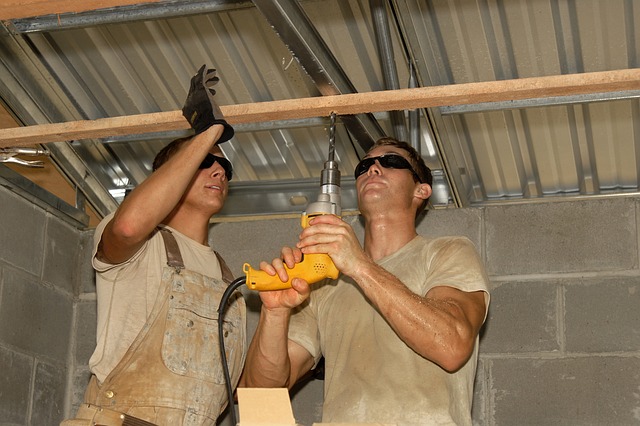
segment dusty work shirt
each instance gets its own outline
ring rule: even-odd
[[[96,258],[97,247],[105,227],[113,213],[101,221],[95,230],[92,264],[96,271],[97,313],[97,346],[88,363],[92,372],[101,383],[119,362],[146,322],[155,302],[162,279],[163,268],[167,265],[165,246],[158,232],[129,260],[119,265],[113,265],[102,262]],[[210,277],[220,279],[222,275],[219,262],[211,247],[200,244],[168,227],[176,238],[186,269]]]
[[[289,334],[289,338],[305,347],[316,360],[325,355],[325,370],[323,422],[338,423],[351,422],[408,425],[471,425],[471,407],[478,352],[478,339],[468,363],[452,375],[416,353],[399,338],[385,320],[364,296],[358,286],[349,278],[343,276],[339,280],[312,286],[312,292],[307,304],[292,316]],[[425,295],[433,286],[451,286],[467,292],[484,291],[487,308],[489,303],[488,279],[481,261],[471,241],[463,237],[428,239],[418,236],[397,252],[379,261],[380,266],[392,273],[416,294]]]

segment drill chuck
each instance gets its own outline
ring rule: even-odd
[[[321,187],[328,185],[334,185],[338,187],[340,186],[340,172],[337,163],[331,160],[324,163],[324,167],[321,173]]]
[[[321,174],[320,192],[316,201],[307,205],[306,209],[301,219],[303,229],[308,225],[308,220],[316,216],[326,214],[333,214],[339,216],[341,215],[340,175],[337,162],[330,160],[324,163],[324,167]]]

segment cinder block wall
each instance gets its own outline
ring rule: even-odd
[[[23,425],[57,425],[66,411],[68,385],[72,372],[69,367],[75,342],[73,326],[77,313],[76,302],[81,280],[80,258],[88,232],[80,230],[75,226],[3,187],[0,191],[0,233],[2,239],[0,246],[0,372],[0,424]]]
[[[476,425],[614,425],[640,423],[640,290],[638,212],[640,198],[627,198],[490,207],[431,212],[420,222],[418,231],[425,236],[465,235],[475,242],[486,263],[491,280],[492,306],[483,332],[473,414]],[[5,238],[0,246],[0,393],[0,424],[31,425],[57,425],[60,419],[74,411],[80,401],[88,377],[87,362],[95,344],[95,287],[89,263],[91,230],[79,230],[0,187],[0,229]],[[298,218],[219,223],[212,227],[210,241],[222,253],[237,276],[241,275],[244,261],[257,266],[259,261],[277,256],[281,246],[295,241],[300,230]],[[321,418],[322,382],[315,380],[296,390],[293,399],[294,414],[299,423],[309,425]],[[254,332],[259,306],[257,294],[245,291],[250,309],[249,334]],[[345,216],[361,238],[362,229],[358,216]]]
[[[594,425],[627,425],[640,423],[640,276],[638,268],[638,198],[625,198],[594,201],[566,202],[538,205],[487,208],[483,213],[484,231],[483,249],[493,285],[491,310],[481,343],[481,368],[478,375],[474,416],[478,424],[495,425],[533,424]]]

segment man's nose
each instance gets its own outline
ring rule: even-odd
[[[379,160],[375,160],[373,164],[369,167],[367,174],[381,174],[382,167],[379,162]]]
[[[210,170],[210,174],[212,177],[216,177],[220,176],[226,179],[226,176],[224,168],[219,164],[216,162],[211,166]]]

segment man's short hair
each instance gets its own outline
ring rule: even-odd
[[[411,164],[422,183],[426,183],[433,187],[433,177],[431,171],[415,148],[406,142],[397,140],[397,139],[389,137],[384,137],[377,140],[369,150],[370,151],[381,146],[391,146],[399,148],[407,152],[409,156],[409,160]],[[416,213],[416,216],[425,209],[428,203],[428,198],[423,201]]]
[[[156,155],[153,162],[152,167],[152,171],[156,171],[156,170],[170,159],[180,148],[182,144],[183,144],[192,138],[192,136],[182,137],[171,142],[159,151]]]

